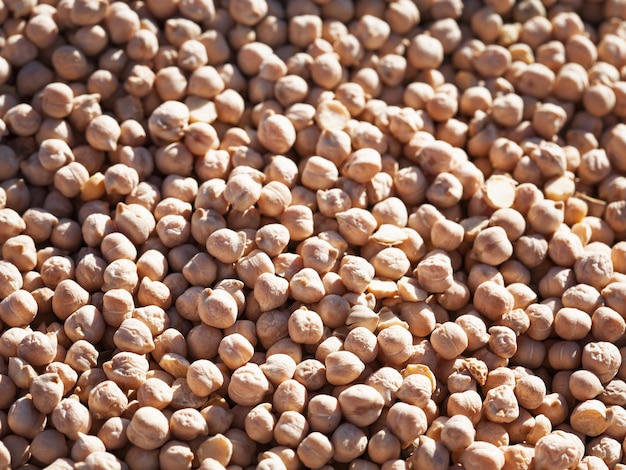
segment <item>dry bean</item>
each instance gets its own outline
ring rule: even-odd
[[[133,416],[127,429],[127,435],[130,442],[142,449],[148,450],[157,449],[169,439],[170,433],[168,420],[160,410],[149,406],[138,409]]]
[[[609,2],[602,8],[530,0],[521,2],[393,1],[278,2],[237,0],[217,9],[210,0],[150,1],[140,4],[81,0],[46,3],[9,0],[0,9],[3,53],[0,62],[0,132],[7,140],[0,150],[0,318],[7,330],[0,336],[0,387],[5,390],[1,455],[11,467],[92,468],[325,468],[494,468],[618,468],[623,438],[624,371],[620,341],[625,328],[624,187],[624,50],[620,1]]]

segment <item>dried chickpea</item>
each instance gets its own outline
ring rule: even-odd
[[[473,469],[488,468],[492,469],[503,468],[505,461],[504,455],[497,447],[490,443],[481,441],[475,441],[465,449],[464,449],[459,457],[459,460],[464,467],[468,469]]]
[[[257,364],[249,363],[235,370],[231,376],[228,388],[228,394],[236,403],[246,406],[251,406],[260,403],[264,396],[269,390],[270,385],[267,379]]]
[[[362,373],[365,368],[365,366],[356,354],[346,351],[337,351],[329,354],[325,359],[325,364],[326,380],[330,383],[336,385],[344,385],[348,384],[357,378]]]
[[[141,449],[150,450],[158,448],[168,440],[170,435],[169,423],[164,414],[159,410],[149,406],[145,406],[136,411],[131,420],[127,430],[127,434],[129,441]]]
[[[334,450],[334,459],[339,462],[350,462],[365,452],[367,447],[367,438],[364,432],[357,427],[349,423],[341,423],[333,433],[331,440]]]

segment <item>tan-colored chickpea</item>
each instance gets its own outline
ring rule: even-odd
[[[325,359],[326,379],[329,383],[336,385],[344,385],[348,384],[357,378],[362,373],[365,368],[365,366],[359,358],[354,354],[348,351],[338,351],[329,354]]]
[[[446,322],[432,332],[430,339],[432,346],[438,354],[447,359],[452,359],[456,357],[464,351],[468,345],[468,338],[463,329],[455,323],[451,322]]]
[[[335,452],[334,459],[339,462],[350,462],[366,451],[367,445],[367,438],[365,434],[361,429],[350,423],[341,423],[332,434],[331,441]]]
[[[133,416],[127,430],[127,434],[129,441],[138,447],[147,450],[155,449],[166,443],[170,436],[170,432],[168,420],[160,410],[149,406],[138,409]]]
[[[473,442],[476,436],[476,431],[471,421],[465,415],[456,415],[451,417],[443,424],[443,428],[441,430],[441,442],[452,452],[461,450],[465,448]]]
[[[137,391],[137,399],[140,406],[150,406],[158,409],[162,409],[168,406],[171,402],[173,398],[173,392],[171,386],[166,382],[160,379],[151,377],[146,380],[139,388]]]
[[[296,411],[285,411],[279,418],[274,429],[274,438],[279,445],[291,447],[296,447],[308,433],[309,427],[305,417]]]
[[[425,432],[427,428],[427,419],[425,413],[421,408],[401,402],[397,402],[391,406],[387,414],[386,421],[387,426],[398,438],[403,446],[407,445]]]
[[[290,316],[288,322],[288,330],[290,338],[295,342],[301,344],[317,344],[322,338],[324,329],[321,317],[314,311],[301,308],[293,312]]]
[[[474,293],[474,306],[478,311],[489,318],[495,319],[499,319],[513,307],[514,299],[510,292],[500,285],[492,281],[486,281],[479,284]]]
[[[312,468],[316,468],[321,467],[330,460],[333,454],[333,447],[328,437],[321,433],[317,432],[313,432],[306,436],[298,446],[297,451],[298,456],[301,462]]]
[[[313,214],[312,210],[308,206],[297,204],[285,208],[282,212],[279,220],[282,225],[286,226],[290,233],[290,238],[293,240],[302,240],[309,237],[314,233]]]
[[[18,289],[6,296],[0,303],[0,319],[6,324],[10,326],[27,326],[33,320],[38,308],[37,302],[31,293],[22,289]]]
[[[444,53],[442,44],[436,38],[422,34],[414,37],[407,49],[407,59],[412,66],[418,69],[436,69],[442,63]]]
[[[465,449],[464,449],[459,457],[459,460],[465,468],[475,470],[473,469],[488,468],[503,468],[505,461],[504,454],[494,445],[487,442],[479,441],[475,441]]]
[[[257,364],[249,363],[235,370],[231,376],[228,388],[228,393],[232,400],[241,405],[248,406],[259,404],[264,396],[269,390],[269,382]]]
[[[295,376],[296,364],[292,357],[283,353],[278,353],[270,355],[266,358],[266,362],[260,365],[263,372],[273,385],[277,385]]]

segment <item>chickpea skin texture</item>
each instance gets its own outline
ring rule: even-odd
[[[626,50],[623,1],[541,0],[296,0],[144,0],[5,0],[0,11],[0,468],[325,469],[588,469],[622,468],[625,432],[626,223]]]

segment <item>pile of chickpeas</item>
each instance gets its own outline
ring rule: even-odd
[[[626,470],[626,122],[626,0],[0,0],[0,469],[163,470],[344,470]]]

